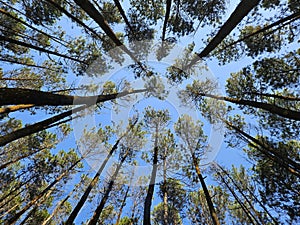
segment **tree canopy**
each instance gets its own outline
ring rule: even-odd
[[[38,224],[47,225],[64,224],[165,225],[206,224],[210,225],[231,224],[300,224],[300,52],[300,0],[168,0],[164,1],[110,0],[0,0],[0,203],[0,224]]]

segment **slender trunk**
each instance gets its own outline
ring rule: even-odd
[[[273,23],[258,30],[235,41],[227,45],[219,51],[222,51],[231,46],[233,46],[249,38],[273,28],[274,27],[284,23],[288,21],[288,23],[286,24],[284,24],[284,26],[300,18],[300,12],[295,12],[297,13],[292,14],[289,16],[283,18]],[[273,30],[271,31],[273,32],[277,30],[277,29]]]
[[[257,220],[245,205],[239,198],[236,194],[234,190],[232,189],[224,178],[221,174],[222,173],[217,172],[217,173],[227,188],[231,193],[235,199],[241,207],[242,209],[245,213],[249,220],[252,224],[261,224]],[[254,221],[255,219],[255,223]]]
[[[90,193],[97,183],[101,174],[110,158],[117,148],[119,143],[121,139],[118,139],[103,162],[92,180],[89,184],[84,193],[81,197],[79,201],[71,213],[67,220],[64,224],[67,225],[72,225],[75,219],[86,201]]]
[[[130,51],[118,38],[113,31],[101,13],[95,8],[93,4],[92,4],[87,0],[74,0],[75,3],[79,6],[96,22],[111,40],[118,46],[126,53],[139,65],[141,69],[146,70],[142,64]]]
[[[71,20],[75,22],[94,35],[95,35],[95,37],[101,38],[101,37],[96,31],[92,29],[80,20],[70,13],[64,8],[59,4],[52,0],[46,0],[46,1],[54,6],[62,12],[68,17],[72,19]]]
[[[31,177],[24,182],[23,182],[19,185],[15,187],[7,194],[1,198],[0,202],[5,202],[3,201],[7,199],[6,198],[10,197],[13,193],[19,190],[21,191],[18,192],[7,201],[3,204],[0,206],[0,210],[1,209],[11,201],[22,192],[26,189],[24,188],[25,189],[21,189],[24,185],[28,184],[31,180],[35,178],[37,176],[32,176],[34,177]]]
[[[275,94],[264,93],[252,92],[243,92],[243,94],[247,94],[254,95],[262,97],[271,97],[277,99],[281,99],[291,101],[300,101],[300,98],[298,97],[290,96],[286,96]]]
[[[28,67],[30,67],[42,69],[49,70],[55,72],[60,72],[59,70],[55,70],[47,67],[41,66],[36,65],[23,62],[19,61],[16,60],[18,59],[9,59],[9,55],[5,55],[5,58],[0,57],[0,61],[6,62],[14,64],[24,65]]]
[[[126,202],[130,188],[130,185],[128,185],[128,186],[125,193],[124,197],[122,201],[121,206],[118,213],[117,217],[117,221],[116,221],[115,225],[119,225],[122,213],[124,208],[126,204]]]
[[[126,91],[113,94],[109,94],[90,96],[77,96],[57,94],[53,93],[36,90],[29,89],[15,88],[0,88],[0,105],[8,105],[29,104],[33,104],[37,106],[43,106],[48,105],[55,106],[78,105],[86,104],[90,105],[111,100],[125,96],[131,94],[137,93],[141,93],[146,91],[146,89],[141,89],[130,91]]]
[[[259,224],[263,224],[263,225],[265,224],[263,220],[262,219],[261,215],[258,213],[249,199],[248,196],[247,197],[244,193],[244,189],[243,191],[240,187],[234,180],[227,171],[218,164],[216,164],[222,171],[230,180],[240,193],[244,199],[245,199],[248,204],[252,209],[252,211],[256,214],[257,218],[261,221],[260,222]]]
[[[202,52],[198,53],[196,58],[193,59],[187,67],[188,68],[182,69],[184,70],[191,67],[193,65],[204,57],[208,56],[208,54],[214,50],[225,38],[242,20],[243,18],[247,16],[250,11],[259,4],[260,0],[242,0],[238,5],[229,18],[223,25],[218,32],[203,50]]]
[[[122,92],[118,94],[108,95],[106,95],[111,97],[102,97],[98,98],[96,102],[90,103],[89,104],[91,105],[87,105],[81,106],[76,108],[62,113],[58,115],[54,116],[50,118],[34,124],[33,125],[29,125],[4,136],[0,137],[0,146],[3,146],[13,141],[18,139],[38,132],[47,129],[50,125],[63,119],[74,114],[83,110],[89,107],[93,104],[95,104],[99,102],[103,102],[117,98],[128,95],[128,94],[133,93],[137,93],[145,91],[143,90],[136,90],[138,91],[128,92],[129,91]]]
[[[167,168],[166,155],[166,151],[164,155],[163,166],[163,199],[164,211],[163,215],[164,223],[163,225],[168,225],[168,195],[166,187],[167,179]]]
[[[29,43],[24,42],[20,41],[4,36],[0,35],[0,41],[3,41],[14,44],[28,48],[36,50],[41,52],[46,53],[60,57],[72,60],[73,61],[78,62],[83,64],[87,64],[84,61],[74,58],[70,56],[64,55],[54,51],[46,49],[42,47],[36,46]]]
[[[196,172],[202,187],[210,213],[211,217],[212,220],[214,225],[220,225],[219,219],[218,218],[210,195],[204,179],[201,173],[199,165],[195,156],[193,152],[191,152],[192,156],[193,163],[195,167],[195,170]]]
[[[74,190],[70,192],[63,200],[58,203],[50,215],[43,221],[41,225],[47,225],[50,221],[55,215],[58,211],[71,196]]]
[[[64,172],[59,176],[49,185],[39,194],[32,200],[25,205],[22,209],[6,222],[4,223],[8,225],[13,224],[31,207],[31,206],[35,204],[46,194],[57,184],[67,175],[80,163],[83,158],[81,158],[78,160],[72,165]]]
[[[300,165],[286,156],[278,155],[275,150],[266,144],[251,136],[246,133],[227,121],[224,122],[231,128],[244,137],[245,137],[249,144],[253,147],[254,147],[272,160],[288,170],[288,171],[297,176],[300,177],[299,170],[300,172]]]
[[[153,166],[150,180],[144,206],[144,210],[143,225],[151,225],[151,209],[153,194],[154,194],[155,184],[157,171],[158,161],[158,127],[156,127],[155,140],[154,146],[153,163],[152,167]]]
[[[126,15],[124,9],[123,11],[122,5],[121,5],[119,0],[113,0],[121,15],[124,20],[124,21],[130,30],[131,33],[134,34],[134,31]]]
[[[166,30],[168,21],[169,19],[171,8],[172,0],[166,0],[166,9],[164,21],[163,25],[162,36],[162,41],[165,41]]]
[[[43,148],[41,148],[33,152],[31,152],[27,154],[20,156],[12,160],[1,165],[0,166],[0,170],[1,170],[8,167],[9,166],[23,159],[33,155],[37,153],[46,149],[47,147]],[[1,199],[0,201],[1,203]]]
[[[23,220],[23,221],[18,224],[20,225],[24,225],[29,218],[34,214],[41,204],[42,204],[46,201],[49,196],[50,198],[50,196],[54,190],[53,189],[51,190],[44,196],[42,200],[35,205],[32,210],[30,210],[26,216]]]
[[[123,156],[114,173],[110,180],[109,184],[100,203],[96,209],[91,219],[88,224],[89,225],[96,225],[98,220],[99,220],[100,216],[109,197],[110,193],[111,192],[116,179],[121,168],[125,160],[129,154],[129,150],[127,150],[127,151],[124,156]]]
[[[213,94],[198,93],[199,96],[209,97],[217,100],[221,100],[233,103],[239,105],[250,106],[256,108],[262,109],[274,114],[278,115],[282,117],[291,119],[295,120],[300,121],[300,112],[284,108],[271,104],[260,102],[253,101],[249,100],[239,99],[223,96],[211,95]]]
[[[35,27],[29,24],[23,20],[19,18],[16,17],[3,9],[0,9],[0,12],[5,15],[15,20],[20,23],[21,23],[29,28],[42,34],[53,40],[62,45],[66,47],[67,42],[63,41],[56,37],[46,33],[39,29],[38,29]],[[63,43],[61,42],[65,42],[65,44]]]

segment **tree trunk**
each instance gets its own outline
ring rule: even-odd
[[[259,4],[260,0],[242,0],[238,5],[227,21],[225,22],[218,32],[214,37],[203,50],[202,52],[198,53],[196,58],[193,59],[187,67],[188,68],[189,68],[204,57],[205,57],[218,46],[233,29],[240,23],[243,18],[247,16],[250,11]],[[187,68],[183,69],[184,70]]]
[[[57,184],[58,184],[60,180],[62,180],[65,176],[69,174],[70,170],[71,172],[83,158],[81,158],[78,160],[72,165],[64,172],[58,177],[39,194],[32,200],[25,205],[22,210],[21,210],[17,213],[5,223],[7,225],[14,224],[28,209],[38,201],[46,194]]]
[[[250,34],[245,36],[242,38],[227,45],[222,49],[219,51],[221,51],[231,46],[233,46],[240,42],[244,41],[245,40],[258,34],[266,31],[273,28],[274,27],[284,23],[288,21],[289,21],[289,23],[293,22],[294,20],[299,19],[300,15],[300,12],[297,12],[291,15],[281,19],[273,23],[258,30]],[[276,29],[272,31],[272,33],[276,31],[278,29]],[[288,24],[283,24],[286,25]],[[279,28],[281,28],[280,26]],[[270,33],[269,31],[268,33]]]
[[[246,214],[249,220],[252,224],[261,224],[257,220],[245,205],[239,198],[234,191],[229,185],[222,175],[217,170],[217,173],[227,188],[231,193],[235,199],[241,207],[242,209]],[[255,219],[255,223],[254,221]]]
[[[29,43],[19,41],[5,36],[0,35],[0,41],[2,41],[14,44],[25,47],[36,50],[40,52],[41,52],[53,55],[64,58],[84,64],[86,64],[85,62],[75,58],[65,55],[61,54],[57,52],[46,49],[42,47],[36,46]]]
[[[212,220],[214,225],[220,225],[219,219],[218,218],[212,201],[208,190],[204,179],[202,175],[200,170],[199,165],[195,156],[193,152],[191,152],[192,156],[193,163],[195,167],[195,171],[196,171],[198,177],[204,192],[204,193],[207,203],[210,212],[211,218]]]
[[[240,99],[232,98],[224,96],[220,96],[209,94],[202,93],[198,93],[199,96],[209,97],[217,100],[221,100],[233,103],[239,105],[250,106],[256,108],[262,109],[274,114],[278,115],[282,117],[291,119],[295,120],[300,121],[300,112],[283,108],[278,106],[266,103]]]
[[[84,105],[68,111],[62,113],[58,115],[54,116],[50,118],[34,124],[33,125],[29,125],[25,127],[8,134],[1,137],[0,138],[0,146],[3,146],[13,141],[18,139],[38,132],[49,128],[50,125],[56,122],[74,114],[83,110],[91,106],[92,105]],[[142,92],[141,90],[137,90],[137,91],[130,92],[124,91],[126,92],[122,92],[118,95],[116,94],[113,98],[112,96],[114,95],[106,95],[111,97],[108,98],[106,97],[102,97],[96,101],[102,102],[110,100],[119,97],[125,96],[131,93],[135,93]],[[92,102],[94,103],[89,103],[92,104],[96,104],[96,102]]]
[[[114,173],[110,180],[107,190],[106,190],[104,195],[100,203],[96,209],[91,219],[88,224],[89,225],[96,225],[99,219],[103,209],[104,209],[105,204],[108,199],[109,195],[112,190],[113,186],[118,175],[119,171],[121,168],[125,160],[129,154],[129,151],[127,151],[124,156],[123,156]]]
[[[158,159],[158,127],[156,127],[155,141],[154,146],[153,161],[153,165],[150,181],[148,187],[148,189],[144,205],[144,210],[143,225],[151,225],[151,210],[152,200],[154,192],[156,178]]]
[[[67,203],[67,201],[71,196],[73,192],[72,190],[63,200],[58,203],[52,212],[47,218],[47,219],[44,220],[41,225],[47,225],[50,221],[53,218],[60,208],[61,207],[63,206],[66,201]]]
[[[127,25],[130,30],[130,33],[131,31],[133,35],[134,33],[134,31],[126,15],[124,10],[123,10],[122,6],[119,1],[120,0],[113,0],[121,15],[124,20],[125,24]]]
[[[79,19],[70,13],[64,8],[60,5],[54,1],[52,0],[45,0],[54,6],[62,12],[73,21],[74,21],[81,26],[86,30],[88,31],[97,37],[101,39],[101,36],[94,30],[88,26]]]
[[[271,147],[255,138],[254,138],[227,121],[224,122],[229,126],[227,127],[229,127],[233,129],[238,133],[247,139],[249,144],[253,147],[255,148],[280,165],[285,168],[293,174],[299,177],[300,177],[300,165],[286,156],[284,158],[282,155],[278,155],[275,150],[271,148]]]
[[[139,65],[141,69],[146,70],[142,64],[130,51],[118,38],[110,27],[107,23],[105,19],[101,13],[95,8],[93,4],[92,4],[87,0],[74,0],[75,3],[79,6],[96,22],[110,39],[126,53]]]
[[[72,225],[79,212],[83,206],[87,199],[90,193],[97,183],[102,172],[110,158],[117,148],[119,143],[121,139],[118,139],[103,162],[92,180],[89,184],[84,193],[81,197],[79,201],[71,213],[67,220],[64,224],[67,225]]]
[[[36,106],[43,106],[47,105],[54,106],[82,105],[84,104],[88,105],[92,105],[98,103],[107,101],[126,96],[126,95],[145,92],[147,89],[142,89],[130,91],[126,91],[118,93],[105,95],[85,96],[76,96],[56,94],[50,92],[46,92],[37,90],[17,88],[0,88],[0,106],[7,105],[32,104]]]
[[[125,193],[124,197],[122,201],[121,206],[118,213],[117,220],[115,224],[115,225],[119,225],[122,213],[124,208],[126,204],[126,202],[130,188],[129,184],[128,186]]]
[[[260,221],[259,225],[260,224],[264,224],[263,225],[265,224],[261,217],[262,216],[258,213],[249,199],[248,196],[245,195],[243,190],[240,187],[234,180],[227,171],[218,164],[216,162],[216,166],[217,165],[219,169],[221,169],[224,174],[230,179],[234,186],[235,186],[242,196],[246,201],[250,207],[251,207],[253,212],[255,213],[257,217]]]
[[[166,187],[167,177],[167,170],[166,155],[166,151],[164,155],[163,166],[163,188],[164,186],[163,191],[163,201],[164,211],[163,216],[164,224],[162,225],[168,225],[168,195]]]
[[[0,114],[8,114],[8,113],[17,111],[23,109],[28,109],[33,107],[35,105],[31,104],[19,104],[21,105],[9,106],[1,108],[0,109]]]
[[[172,0],[166,0],[166,9],[164,21],[163,25],[162,36],[162,41],[165,41],[165,37],[166,33],[167,25],[169,19],[171,8]]]

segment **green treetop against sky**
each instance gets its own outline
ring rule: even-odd
[[[300,58],[300,0],[151,0],[147,1],[127,0],[0,0],[0,224],[55,225],[59,224],[116,225],[221,225],[225,224],[246,225],[300,224]]]

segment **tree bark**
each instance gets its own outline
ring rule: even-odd
[[[144,91],[142,90],[136,90],[138,91],[128,92],[129,91],[122,92],[118,94],[107,95],[99,96],[96,102],[95,101],[89,102],[85,102],[89,105],[84,105],[76,108],[72,110],[67,111],[60,114],[52,117],[48,119],[42,121],[25,127],[8,134],[1,137],[0,138],[0,146],[3,146],[13,141],[18,139],[38,132],[49,128],[52,124],[61,120],[65,118],[83,110],[89,107],[93,104],[95,104],[99,102],[103,102],[114,99],[118,97],[122,97],[132,93],[138,93]],[[67,98],[69,97],[71,96],[67,96]]]
[[[162,41],[165,41],[166,30],[168,21],[169,19],[171,8],[172,0],[166,0],[166,9],[164,21],[163,25],[162,36]]]
[[[193,152],[191,152],[192,156],[193,163],[195,167],[195,170],[200,182],[203,189],[207,204],[210,212],[211,218],[213,222],[214,225],[220,225],[220,223],[215,210],[213,203],[211,198],[207,187],[204,179],[200,170],[199,165],[195,156]]]
[[[78,96],[55,94],[50,92],[46,92],[37,90],[17,88],[0,88],[0,106],[7,105],[32,104],[36,106],[43,106],[47,105],[56,106],[77,105],[88,104],[94,104],[111,100],[125,96],[131,94],[137,93],[141,93],[146,91],[146,89],[142,89],[130,91],[126,91],[113,94],[102,95],[88,96]]]
[[[122,213],[124,208],[126,204],[126,202],[130,188],[129,184],[128,186],[125,193],[124,197],[122,201],[121,206],[118,213],[117,220],[115,224],[115,225],[119,225]]]
[[[132,33],[133,35],[134,33],[134,31],[131,25],[130,24],[130,23],[126,15],[124,10],[123,10],[122,6],[119,1],[120,0],[113,0],[121,15],[124,20],[124,21],[128,27],[129,29]]]
[[[79,6],[95,21],[108,36],[114,43],[118,46],[127,54],[139,65],[141,69],[146,70],[142,64],[131,52],[118,38],[110,27],[107,22],[103,16],[94,6],[94,5],[87,0],[74,0],[75,3]]]
[[[155,141],[154,146],[153,161],[153,165],[150,181],[148,187],[148,189],[147,194],[145,199],[144,208],[143,225],[151,225],[151,209],[153,194],[154,194],[155,184],[157,171],[158,161],[158,127],[156,127]]]
[[[214,37],[203,50],[203,51],[197,54],[197,57],[194,58],[187,67],[188,68],[182,69],[184,70],[191,67],[192,66],[202,58],[205,57],[219,45],[222,41],[241,21],[245,16],[247,16],[250,11],[259,4],[260,0],[242,0],[238,5],[227,21],[225,22],[218,32]]]
[[[282,117],[295,120],[300,121],[300,112],[284,108],[274,105],[266,103],[253,101],[251,100],[238,99],[224,96],[220,96],[209,94],[201,93],[197,93],[199,96],[208,97],[218,100],[221,100],[233,103],[239,105],[250,106],[256,108],[262,109],[274,114],[278,115]]]
[[[299,19],[300,15],[300,12],[295,12],[297,13],[291,14],[291,15],[281,19],[269,25],[262,28],[261,29],[254,32],[239,39],[238,40],[231,43],[227,45],[222,49],[219,51],[221,51],[231,46],[236,45],[236,44],[245,40],[258,34],[266,31],[272,28],[288,21],[291,22],[295,21],[295,20]]]
[[[243,190],[240,187],[234,180],[227,171],[218,164],[216,162],[216,166],[217,165],[219,169],[221,169],[224,174],[229,178],[233,185],[237,188],[238,192],[240,192],[241,196],[245,199],[248,204],[252,209],[254,213],[255,213],[257,217],[260,221],[259,225],[260,224],[263,224],[264,225],[265,223],[262,219],[260,214],[258,213],[249,199],[248,196],[245,195]]]

